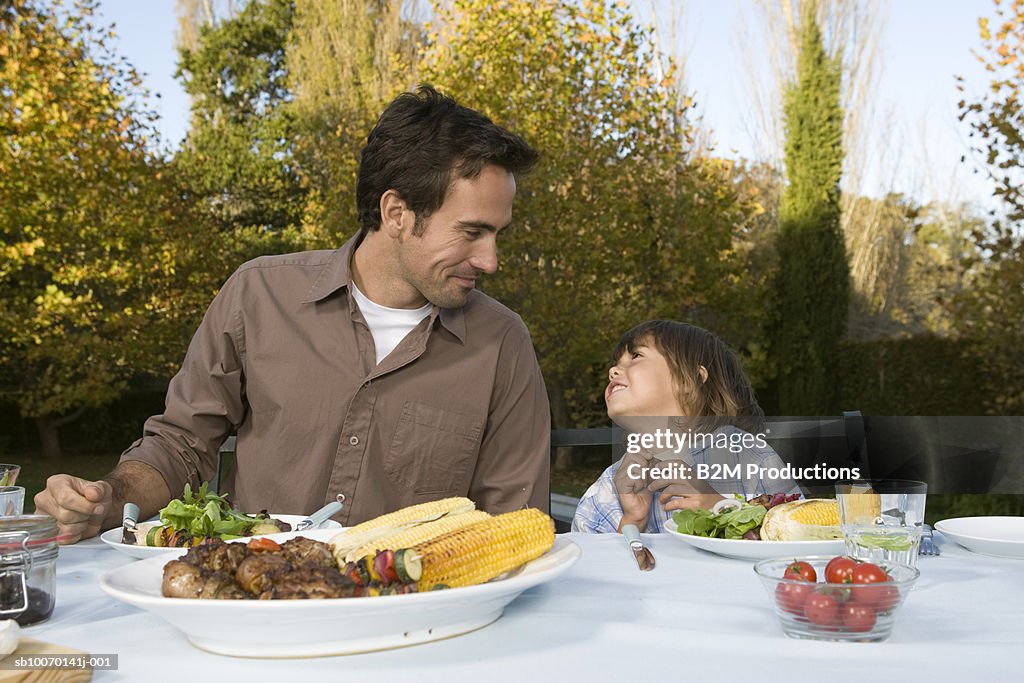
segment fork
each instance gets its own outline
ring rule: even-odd
[[[919,550],[919,555],[924,556],[936,556],[940,555],[940,550],[934,542],[933,535],[933,530],[930,525],[924,524],[922,528],[922,535]]]

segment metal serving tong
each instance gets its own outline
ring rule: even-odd
[[[295,527],[294,531],[302,531],[308,529],[317,527],[342,509],[345,498],[345,494],[338,494],[335,500],[325,505],[313,513],[308,517],[298,522]]]
[[[638,526],[630,524],[622,527],[622,533],[635,557],[640,571],[649,571],[655,568],[655,560],[652,553],[644,544],[641,538]]]

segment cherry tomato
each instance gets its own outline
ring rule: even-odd
[[[843,605],[849,601],[853,590],[848,585],[824,584],[817,590],[823,594],[828,595],[834,598],[839,605]]]
[[[859,589],[855,589],[852,601],[858,604],[870,607],[879,612],[887,612],[894,608],[899,600],[899,591],[895,586],[889,585],[871,585]]]
[[[870,631],[874,626],[876,622],[876,611],[869,606],[851,603],[844,606],[841,610],[841,617],[843,626],[847,631],[860,633]]]
[[[804,615],[804,606],[808,597],[813,591],[813,587],[810,583],[802,581],[798,582],[784,581],[777,584],[776,595],[776,599],[779,606],[786,611],[799,616]]]
[[[787,566],[783,576],[784,579],[801,580],[813,583],[817,581],[817,575],[813,566],[806,562],[795,560]]]
[[[866,562],[856,563],[851,574],[851,582],[855,584],[868,584],[885,582],[889,580],[888,575],[878,566],[872,563]]]
[[[808,620],[817,625],[822,626],[835,626],[839,624],[839,607],[835,598],[830,595],[819,593],[814,593],[807,600],[804,606],[804,614]]]
[[[898,604],[900,596],[899,589],[893,585],[884,586],[885,591],[879,591],[882,593],[876,600],[876,610],[879,612],[886,612],[892,609]],[[892,577],[887,575],[887,581],[893,581]]]
[[[256,552],[275,551],[280,551],[282,546],[270,538],[258,537],[249,541],[247,545],[250,551]]]
[[[853,572],[858,563],[851,558],[846,556],[838,556],[829,561],[825,569],[825,581],[829,583],[851,583]]]
[[[876,584],[886,584],[892,580],[885,571],[876,565],[869,563],[860,563],[854,569],[852,576],[852,583],[867,586],[853,589],[852,602],[869,607],[880,612],[890,611],[897,603],[899,599],[899,593],[897,587],[890,585],[872,585]]]

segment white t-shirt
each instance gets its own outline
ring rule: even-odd
[[[377,365],[386,357],[417,324],[431,313],[432,306],[429,302],[422,307],[415,309],[397,309],[385,307],[373,302],[352,282],[353,294],[374,339]]]

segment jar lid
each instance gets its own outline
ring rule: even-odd
[[[57,542],[58,528],[57,522],[53,517],[46,515],[22,515],[20,516],[0,517],[0,539],[6,534],[14,532],[25,532],[29,533],[28,542],[29,547],[44,545]],[[0,549],[7,549],[15,547],[9,542],[0,541]]]

